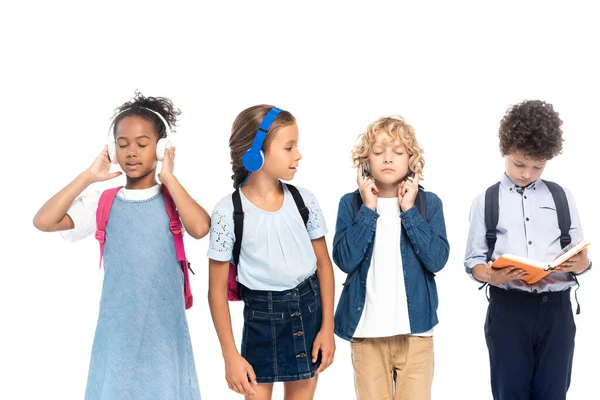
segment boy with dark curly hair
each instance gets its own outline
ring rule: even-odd
[[[500,123],[499,133],[500,151],[505,160],[505,172],[500,181],[474,200],[470,215],[470,229],[465,258],[466,271],[476,280],[490,284],[490,299],[485,324],[485,335],[489,353],[492,393],[495,400],[544,400],[565,399],[570,383],[576,329],[570,299],[571,287],[577,284],[577,276],[592,266],[585,249],[569,260],[557,267],[555,271],[536,283],[529,285],[523,280],[528,275],[521,269],[511,267],[496,269],[491,267],[492,260],[503,254],[508,253],[538,260],[549,260],[565,246],[582,238],[583,234],[574,200],[570,192],[556,184],[541,179],[546,162],[562,152],[562,122],[552,105],[542,101],[530,100],[510,107]]]

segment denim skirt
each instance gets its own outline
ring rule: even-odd
[[[251,290],[240,284],[241,297],[245,304],[244,311],[244,324],[241,354],[253,368],[259,383],[294,381],[312,378],[321,362],[321,353],[314,364],[312,360],[312,348],[315,338],[321,327],[322,315],[319,283],[316,274],[313,275],[293,289],[281,291],[261,291]]]

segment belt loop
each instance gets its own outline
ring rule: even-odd
[[[272,291],[268,291],[267,294],[268,292],[267,298],[268,296],[268,312],[273,312],[273,300]]]
[[[317,296],[319,295],[317,288],[316,279],[316,273],[309,277],[309,282],[312,289],[314,295]]]

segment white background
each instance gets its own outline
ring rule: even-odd
[[[356,136],[379,116],[400,113],[414,126],[427,158],[425,187],[443,198],[451,255],[445,268],[437,277],[440,299],[439,320],[435,333],[436,364],[433,399],[490,399],[488,358],[483,329],[487,300],[464,272],[463,257],[467,237],[469,209],[473,198],[501,177],[504,163],[497,149],[497,126],[508,105],[527,99],[543,99],[554,104],[564,122],[564,153],[550,162],[543,177],[567,186],[575,196],[586,238],[599,245],[598,202],[593,200],[600,170],[597,152],[600,97],[597,12],[577,2],[448,2],[341,3],[309,2],[207,2],[195,5],[172,2],[100,2],[93,6],[78,2],[3,2],[0,12],[0,38],[2,45],[0,103],[3,123],[2,222],[0,285],[0,399],[83,399],[103,274],[98,268],[98,245],[94,238],[67,246],[58,235],[37,232],[30,223],[38,207],[91,163],[104,144],[111,112],[139,89],[146,95],[167,96],[182,110],[175,172],[189,191],[210,213],[217,201],[232,190],[228,143],[231,124],[242,108],[266,102],[291,111],[298,119],[303,157],[294,183],[309,188],[319,198],[329,229],[327,240],[331,247],[339,198],[355,188],[355,173],[348,158]],[[196,302],[188,315],[202,395],[204,400],[242,398],[227,388],[220,349],[207,306],[207,238],[197,241],[187,238],[187,252],[197,274],[192,282]],[[575,319],[578,327],[570,399],[591,399],[596,391],[598,356],[599,270],[580,278],[582,314]],[[349,343],[338,339],[335,363],[320,378],[316,399],[354,399]],[[240,304],[231,308],[238,345],[242,329]],[[336,269],[336,300],[340,292],[343,274]],[[117,186],[123,178],[96,187]],[[278,384],[274,398],[281,398],[282,386]]]

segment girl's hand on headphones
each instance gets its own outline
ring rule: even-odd
[[[168,179],[168,177],[173,175],[174,165],[175,151],[176,147],[173,146],[166,149],[164,158],[162,164],[161,170],[158,176],[161,182],[161,183],[165,184],[165,179]]]
[[[111,164],[108,154],[108,145],[105,145],[103,150],[94,161],[90,167],[88,168],[88,172],[93,182],[97,182],[104,181],[114,178],[122,174],[121,171],[114,172],[110,172],[110,168]]]

